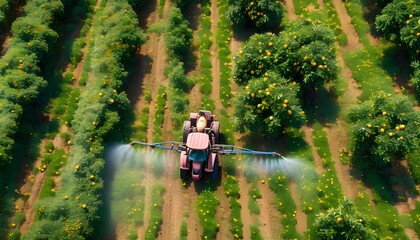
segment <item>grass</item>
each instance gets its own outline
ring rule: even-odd
[[[348,52],[344,54],[344,58],[347,64],[352,71],[353,78],[357,81],[358,85],[362,92],[361,100],[366,100],[373,95],[376,95],[378,92],[383,91],[389,93],[393,93],[393,83],[392,79],[382,67],[383,56],[384,47],[373,46],[369,46],[358,52]]]
[[[239,201],[240,195],[240,190],[238,182],[238,179],[234,176],[227,173],[228,174],[225,179],[224,180],[223,185],[223,189],[225,194],[229,199],[230,210],[231,209],[229,220],[230,218],[231,227],[230,225],[230,230],[233,235],[235,239],[242,239],[243,237],[243,225],[240,212],[241,210],[241,206]]]
[[[42,172],[46,172],[43,184],[39,194],[39,199],[42,199],[50,197],[55,197],[55,190],[54,177],[60,175],[62,168],[65,164],[67,159],[67,156],[64,149],[57,149],[50,153],[47,153],[42,156],[43,158],[41,165],[38,169]]]
[[[145,239],[156,239],[162,223],[162,209],[164,200],[163,197],[166,188],[163,185],[157,184],[153,186],[152,187],[151,201],[150,216],[150,221],[148,226],[147,227],[146,232]]]
[[[160,86],[156,100],[155,107],[155,116],[154,120],[153,137],[153,142],[160,142],[163,140],[162,137],[162,128],[164,121],[164,115],[166,103],[166,99],[167,95],[166,93],[166,89],[164,86]]]
[[[298,1],[293,1],[295,9],[296,14],[307,21],[312,23],[319,24],[323,25],[331,29],[336,37],[336,41],[342,46],[347,45],[347,38],[346,34],[342,31],[341,27],[341,23],[338,17],[338,15],[333,3],[331,0],[324,0],[324,8],[321,9],[319,3],[315,0],[300,0]],[[310,3],[315,9],[311,10],[307,7]]]
[[[334,162],[332,159],[327,137],[326,133],[323,129],[322,125],[320,123],[316,122],[313,126],[313,141],[316,148],[316,150],[318,154],[321,158],[323,167],[326,168],[334,167]]]
[[[355,29],[358,35],[360,40],[364,45],[365,46],[369,46],[370,44],[368,37],[367,37],[370,33],[370,27],[369,25],[364,18],[363,8],[362,4],[360,0],[346,0],[345,5],[346,9],[351,18],[351,22]]]
[[[226,17],[226,13],[230,7],[227,0],[219,0],[218,3],[219,14],[218,29],[216,35],[216,41],[218,48],[218,54],[220,66],[220,87],[219,96],[224,107],[229,107],[231,103],[230,102],[232,95],[230,86],[232,78],[232,74],[230,66],[232,62],[231,52],[229,47],[233,33],[231,23]]]
[[[212,45],[212,36],[211,27],[210,10],[209,1],[204,1],[202,8],[202,13],[199,18],[199,22],[201,23],[201,28],[197,31],[197,35],[199,40],[198,47],[200,60],[200,71],[201,71],[199,80],[200,84],[200,92],[207,96],[211,93],[212,89],[212,74],[211,69],[212,71],[211,54],[210,49]]]
[[[261,191],[260,190],[257,185],[257,181],[255,178],[253,182],[252,181],[252,186],[249,191],[249,197],[248,208],[251,213],[255,215],[259,215],[260,214],[260,210],[259,206],[257,202],[257,199],[261,199],[262,197]]]
[[[301,239],[301,237],[297,231],[296,232],[296,227],[297,221],[295,217],[296,215],[296,205],[291,195],[290,190],[288,186],[289,180],[285,175],[279,174],[274,174],[269,180],[269,186],[276,196],[275,200],[276,206],[280,213],[282,213],[281,222],[283,231],[282,232],[282,239]]]
[[[180,234],[180,238],[178,239],[183,240],[187,240],[188,234],[188,226],[186,221],[184,219],[181,224]]]
[[[208,190],[204,190],[199,196],[197,202],[197,211],[199,220],[201,225],[202,225],[203,229],[202,239],[214,239],[216,235],[219,228],[219,224],[217,222],[215,217],[216,213],[217,207],[220,203],[216,196],[214,192]]]

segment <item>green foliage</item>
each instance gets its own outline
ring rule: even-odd
[[[282,235],[283,239],[300,239],[300,235],[297,232],[295,227],[297,223],[295,216],[296,210],[296,205],[291,195],[288,185],[288,179],[283,174],[276,173],[268,181],[270,189],[273,191],[276,196],[276,201],[275,199],[277,209],[283,214],[281,219],[281,223],[284,229]]]
[[[240,195],[240,190],[238,182],[238,180],[235,176],[231,175],[228,174],[224,180],[223,185],[223,189],[227,198],[229,198],[229,203],[231,211],[230,213],[230,217],[229,217],[231,225],[230,230],[234,237],[234,239],[242,239],[243,237],[243,224],[241,218],[241,206],[239,201]],[[226,170],[225,171],[227,174]]]
[[[187,239],[188,233],[188,226],[186,221],[184,219],[181,224],[180,235],[181,239]]]
[[[417,234],[420,234],[420,202],[416,201],[416,204],[414,209],[410,211],[411,221],[413,225],[413,228]]]
[[[150,222],[146,230],[146,232],[145,239],[149,240],[150,239],[156,239],[162,223],[162,209],[164,201],[163,196],[163,195],[165,191],[165,187],[162,185],[157,184],[152,187],[151,203],[150,216]]]
[[[264,77],[252,79],[245,88],[238,93],[235,118],[235,124],[239,131],[243,132],[248,129],[252,131],[260,131],[270,136],[276,137],[281,135],[286,128],[297,128],[301,127],[305,120],[305,116],[301,108],[297,95],[299,90],[298,85],[294,83],[290,83],[275,72],[267,72]]]
[[[0,201],[2,206],[6,206],[6,201],[10,193],[7,188],[14,184],[8,177],[14,174],[9,172],[11,166],[18,165],[17,160],[12,154],[20,151],[15,149],[17,145],[15,141],[19,133],[23,133],[23,135],[29,134],[29,129],[22,124],[24,114],[33,111],[35,100],[40,97],[40,92],[46,87],[47,83],[45,79],[41,77],[41,67],[45,62],[45,57],[56,42],[58,35],[52,28],[61,26],[60,17],[63,12],[63,6],[60,0],[28,0],[19,18],[15,20],[11,28],[11,36],[7,49],[3,49],[4,53],[0,59]],[[3,21],[9,20],[2,17],[9,17],[9,12],[12,2],[0,1],[0,33],[6,28]],[[1,228],[0,236],[3,232],[3,228]],[[6,210],[4,216],[8,216]]]
[[[420,97],[420,61],[414,61],[411,65],[414,70],[414,73],[410,81],[411,81],[412,84],[418,97]]]
[[[276,0],[229,0],[230,9],[226,13],[229,20],[236,24],[240,24],[241,25],[250,23],[258,29],[263,31],[271,29],[279,26],[283,18],[283,6],[281,2]]]
[[[180,89],[184,91],[182,92],[188,92],[194,85],[194,84],[186,75],[184,71],[184,64],[176,59],[170,63],[166,70],[168,73],[168,78],[170,82],[175,89]]]
[[[377,30],[382,33],[388,38],[392,41],[400,41],[401,32],[405,28],[416,28],[417,22],[420,18],[420,3],[417,1],[409,1],[395,0],[387,5],[382,9],[381,14],[376,17],[375,24]],[[416,33],[414,31],[414,36]]]
[[[154,126],[153,132],[154,132],[153,136],[154,142],[160,142],[162,137],[162,128],[164,121],[164,115],[167,97],[166,90],[165,86],[161,86],[158,91],[158,95],[157,95],[155,111]]]
[[[220,0],[218,2],[219,12],[222,14],[219,14],[218,29],[216,36],[216,41],[218,48],[219,59],[220,67],[220,87],[219,96],[222,103],[225,108],[229,107],[231,103],[230,102],[232,95],[231,87],[230,87],[232,76],[232,72],[230,67],[232,64],[232,59],[230,49],[230,44],[233,33],[232,32],[232,27],[225,13],[228,12],[229,7],[229,0]]]
[[[335,52],[333,47],[334,39],[333,33],[327,28],[319,25],[301,24],[291,23],[285,27],[285,31],[277,36],[270,33],[264,35],[260,34],[253,35],[234,59],[235,63],[233,78],[238,84],[245,85],[251,78],[261,77],[266,73],[273,70],[283,77],[300,83],[303,88],[307,89],[321,87],[327,82],[334,81],[337,77],[337,70]]]
[[[328,211],[318,214],[315,224],[316,228],[316,239],[379,239],[377,235],[371,228],[369,224],[369,220],[361,214],[355,210],[353,204],[350,200],[344,199],[338,206],[334,208],[330,208]]]
[[[197,212],[200,223],[203,227],[203,231],[202,238],[211,239],[215,239],[219,226],[215,218],[216,214],[217,207],[220,203],[215,194],[216,193],[206,190],[204,190],[199,196],[197,202]]]
[[[89,65],[91,78],[80,94],[78,107],[75,113],[76,121],[72,121],[73,140],[71,165],[67,169],[62,180],[62,186],[57,194],[62,200],[58,197],[52,201],[48,198],[38,204],[36,216],[39,220],[29,230],[25,237],[33,239],[88,239],[99,234],[94,230],[99,224],[103,202],[103,174],[105,162],[103,158],[104,154],[104,142],[112,138],[112,133],[121,134],[120,121],[126,114],[126,110],[129,105],[127,97],[121,90],[127,75],[124,64],[133,56],[138,46],[144,42],[145,38],[139,27],[136,14],[124,0],[109,2],[98,10],[97,17],[92,25],[92,38],[95,44],[95,51],[91,51]]]
[[[257,226],[253,225],[250,225],[251,239],[254,240],[263,240],[263,236],[262,238],[260,230]]]
[[[352,143],[353,149],[360,157],[370,161],[367,165],[378,166],[383,166],[388,164],[394,160],[400,160],[417,146],[420,133],[419,122],[420,124],[420,115],[418,111],[413,111],[410,103],[407,97],[403,97],[380,92],[378,95],[358,106],[350,108],[347,116],[348,120],[354,124],[352,131]]]
[[[169,58],[173,60],[177,59],[181,60],[183,56],[187,55],[188,52],[193,39],[192,31],[189,27],[189,24],[187,20],[185,20],[179,8],[174,7],[169,11],[168,21],[168,25],[167,30],[165,34],[165,42],[167,51]]]
[[[138,182],[143,178],[141,171],[145,165],[138,161],[126,161],[120,166],[113,180],[111,188],[111,211],[112,217],[115,221],[136,227],[142,226],[144,223],[143,219],[144,215],[145,187]]]
[[[334,167],[334,162],[332,158],[330,150],[326,133],[323,129],[322,125],[318,122],[313,125],[314,132],[313,130],[313,141],[316,148],[316,150],[321,159],[323,167],[325,168]]]

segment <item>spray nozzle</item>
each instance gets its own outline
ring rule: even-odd
[[[279,153],[274,153],[273,156],[279,157],[283,159],[284,159],[286,158]]]

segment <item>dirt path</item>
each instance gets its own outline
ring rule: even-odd
[[[346,49],[344,50],[355,50],[362,49],[363,47],[355,30],[353,25],[352,25],[350,16],[348,14],[344,4],[343,1],[339,0],[333,0],[333,4],[336,10],[341,24],[341,28],[346,35],[348,40],[347,44],[344,48]]]
[[[180,236],[180,232],[181,220],[183,215],[183,211],[186,210],[183,198],[183,193],[182,184],[178,177],[178,175],[174,176],[175,171],[179,169],[178,168],[174,161],[176,159],[180,156],[174,152],[167,152],[166,159],[167,168],[163,183],[166,187],[166,193],[165,191],[163,210],[162,209],[163,220],[160,233],[158,239],[176,239]]]
[[[154,185],[153,174],[150,168],[150,164],[146,164],[145,169],[145,175],[143,180],[141,184],[145,186],[144,207],[144,222],[142,226],[140,226],[137,230],[138,235],[138,239],[144,239],[145,237],[146,229],[150,221],[150,212],[151,190],[153,183]],[[118,225],[116,230],[117,239],[121,239],[122,240],[126,239],[126,232],[124,231],[125,225]]]
[[[284,0],[285,7],[287,10],[287,18],[290,20],[294,21],[299,19],[299,16],[296,15],[295,12],[293,1],[294,0]]]
[[[334,165],[337,175],[339,181],[343,191],[344,196],[352,200],[356,199],[358,192],[358,186],[359,184],[357,180],[353,178],[350,174],[350,168],[348,165],[344,165],[340,160],[340,149],[346,148],[346,144],[348,140],[347,133],[347,129],[342,125],[343,123],[339,120],[330,127],[328,128],[324,128],[327,134],[328,144],[329,144],[333,160],[334,160]]]
[[[230,209],[228,199],[225,195],[223,191],[221,185],[218,190],[216,193],[215,193],[220,202],[220,205],[218,206],[218,210],[216,214],[216,218],[220,225],[219,230],[216,236],[216,239],[232,239],[234,238],[229,229],[230,225],[229,219],[230,213]]]
[[[21,233],[23,234],[27,232],[32,224],[35,218],[34,204],[38,201],[39,197],[39,193],[44,182],[45,176],[45,172],[34,175],[31,173],[26,178],[25,183],[20,189],[21,194],[30,195],[28,199],[21,208],[25,216],[25,220],[20,228]],[[38,158],[34,165],[35,166],[40,166],[42,158]]]
[[[211,17],[210,15],[211,21],[211,30],[213,37],[213,43],[210,49],[211,53],[212,71],[211,69],[212,75],[212,91],[210,97],[215,101],[216,109],[222,109],[223,107],[221,103],[222,102],[217,100],[220,98],[220,63],[217,44],[216,45],[215,38],[217,30],[217,26],[219,19],[219,13],[217,5],[217,0],[211,0]]]
[[[241,212],[240,210],[243,226],[243,239],[250,239],[251,237],[250,226],[252,223],[252,217],[248,208],[249,196],[249,190],[251,189],[252,185],[246,182],[246,180],[242,173],[239,177],[239,183],[238,181],[240,192],[240,196],[239,200],[241,205]]]
[[[11,35],[9,34],[6,35],[0,38],[0,42],[2,42],[0,50],[0,59],[5,54],[11,38]]]
[[[304,234],[307,229],[307,219],[306,214],[302,211],[302,207],[300,201],[297,188],[296,183],[292,182],[289,185],[289,187],[292,197],[293,198],[296,205],[296,218],[297,222],[296,227],[297,232],[302,236],[304,236]]]
[[[281,231],[282,227],[280,223],[281,216],[275,205],[275,201],[276,197],[275,195],[267,185],[268,184],[263,184],[259,182],[257,187],[261,190],[262,198],[258,200],[259,205],[261,212],[259,218],[260,224],[260,231],[263,239],[278,239],[279,236],[281,236]]]

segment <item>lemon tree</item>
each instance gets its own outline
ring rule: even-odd
[[[367,219],[354,209],[354,204],[349,200],[345,199],[335,208],[331,208],[327,211],[319,214],[316,216],[315,227],[316,239],[364,239],[366,240],[379,239],[375,232],[371,228]]]
[[[420,130],[420,113],[413,110],[411,105],[407,97],[400,97],[402,96],[388,94],[381,92],[378,95],[358,106],[351,108],[347,116],[349,121],[355,124],[352,130],[352,140],[353,150],[362,158],[370,161],[376,165],[383,166],[388,164],[394,160],[401,160],[404,156],[415,148],[419,144]]]
[[[279,26],[283,18],[283,6],[281,1],[275,0],[229,0],[230,7],[227,13],[228,19],[237,24],[246,24],[250,23],[260,30],[266,30],[275,27]]]
[[[245,88],[238,93],[236,106],[235,123],[239,131],[244,132],[247,130],[255,131],[259,131],[270,136],[276,137],[282,134],[286,128],[300,128],[304,122],[305,116],[301,108],[297,94],[299,90],[298,84],[294,82],[290,82],[283,78],[277,72],[267,72],[264,76],[250,80]]]

